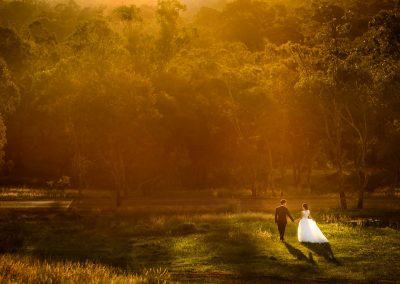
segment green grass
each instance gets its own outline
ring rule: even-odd
[[[195,214],[133,214],[120,216],[116,213],[105,216],[101,214],[88,214],[81,216],[73,213],[35,214],[8,213],[0,215],[0,238],[8,242],[0,248],[4,254],[0,256],[0,276],[7,280],[12,279],[17,282],[62,282],[85,283],[102,279],[107,282],[115,281],[124,283],[149,282],[149,278],[143,278],[143,269],[167,269],[173,281],[188,282],[233,282],[264,283],[269,281],[286,282],[293,280],[304,283],[327,281],[335,283],[357,281],[368,282],[385,281],[400,282],[400,267],[395,263],[400,263],[400,231],[387,228],[352,227],[337,223],[328,224],[319,222],[320,227],[330,241],[330,246],[318,245],[305,245],[298,243],[296,235],[297,223],[288,223],[286,237],[288,243],[280,243],[272,215],[267,213]]]

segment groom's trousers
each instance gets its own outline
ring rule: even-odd
[[[280,240],[284,240],[284,237],[286,225],[288,223],[284,222],[286,223],[282,222],[278,222],[277,225],[278,225],[278,229],[280,236]]]

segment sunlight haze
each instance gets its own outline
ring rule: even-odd
[[[400,233],[400,11],[397,0],[21,0],[0,0],[0,283],[67,283],[244,283],[400,283]]]

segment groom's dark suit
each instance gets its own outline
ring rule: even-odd
[[[284,240],[284,235],[287,222],[287,220],[286,216],[288,216],[293,222],[294,220],[290,214],[288,209],[283,205],[282,205],[278,207],[277,206],[275,213],[275,223],[277,223],[279,232],[280,234],[280,240]]]

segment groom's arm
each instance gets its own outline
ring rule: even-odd
[[[275,223],[277,223],[277,208],[275,211]]]
[[[294,220],[290,213],[288,209],[286,210],[287,212],[288,217],[292,220],[293,223],[294,221]]]

